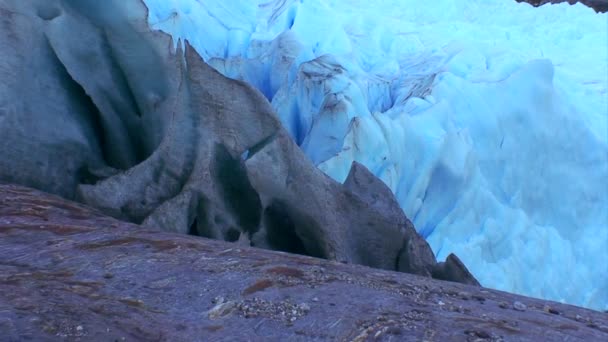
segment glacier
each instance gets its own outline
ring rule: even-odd
[[[608,17],[582,5],[556,4],[537,8],[510,0],[378,0],[374,2],[358,0],[144,0],[149,10],[149,26],[173,35],[176,45],[187,39],[209,64],[228,77],[248,81],[267,97],[293,138],[317,167],[338,181],[344,181],[353,160],[364,164],[390,187],[405,212],[441,260],[452,252],[458,254],[483,286],[608,311]]]

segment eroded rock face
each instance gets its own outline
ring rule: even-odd
[[[467,285],[295,255],[239,246],[221,241],[150,230],[102,215],[99,211],[37,191],[17,186],[0,185],[0,341],[259,341],[420,341],[424,340],[449,341],[608,341],[608,314]]]
[[[205,63],[187,42],[174,50],[170,36],[149,30],[146,21],[146,7],[138,0],[100,2],[92,0],[40,0],[24,2],[15,0],[0,3],[0,9],[4,14],[0,34],[2,40],[0,78],[6,81],[0,91],[0,136],[4,137],[0,150],[0,180],[28,185],[91,205],[114,217],[167,231],[200,236],[380,268],[432,276],[436,263],[430,247],[415,231],[388,188],[361,165],[355,163],[344,185],[337,183],[318,170],[305,156],[280,123],[265,97],[248,84],[226,78]],[[473,283],[474,279],[463,266],[456,271],[442,272],[442,279]]]

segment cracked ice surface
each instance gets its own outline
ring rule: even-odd
[[[376,0],[314,0],[144,0],[150,9],[150,25],[191,43],[207,61],[228,77],[246,80],[258,88],[272,103],[288,131],[317,166],[338,181],[344,181],[352,160],[360,161],[389,185],[405,212],[442,260],[452,251],[460,257],[484,286],[600,309],[608,309],[608,29],[608,17],[581,5],[561,4],[537,8],[507,0]]]

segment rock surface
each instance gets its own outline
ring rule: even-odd
[[[3,140],[0,146],[0,180],[30,186],[89,204],[114,217],[149,227],[161,227],[167,231],[196,235],[379,268],[432,276],[437,262],[428,244],[417,233],[398,205],[390,190],[361,165],[355,163],[346,184],[337,183],[317,169],[290,138],[263,95],[246,83],[226,78],[205,63],[188,43],[174,45],[169,36],[149,29],[145,6],[138,0],[100,2],[95,0],[8,0],[0,3],[0,9],[4,14],[0,28],[1,50],[0,79],[6,80],[0,90],[0,134]],[[463,266],[441,274],[443,279],[451,279],[473,284],[477,282]]]
[[[179,234],[154,231],[110,218],[84,206],[33,190],[17,186],[0,185],[0,334],[2,341],[253,341],[566,341],[608,341],[608,314],[461,284],[296,255],[238,246],[230,243]]]
[[[438,279],[463,283],[473,285],[480,286],[479,282],[471,275],[465,266],[459,258],[455,254],[451,253],[447,257],[445,262],[441,262],[436,265],[433,270],[432,274],[433,278]]]
[[[552,4],[567,2],[570,4],[574,4],[579,2],[587,6],[593,8],[597,12],[608,12],[608,0],[515,0],[521,2],[526,2],[531,4],[534,6],[539,6],[554,3]]]

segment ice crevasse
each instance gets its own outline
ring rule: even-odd
[[[343,181],[354,159],[367,166],[392,189],[405,212],[441,260],[452,252],[460,256],[484,286],[608,311],[608,17],[582,5],[561,4],[538,7],[507,0],[381,0],[375,1],[351,0],[143,0],[149,8],[149,25],[182,40],[187,39],[208,63],[226,76],[250,82],[269,99],[292,137],[319,168],[338,181]]]

